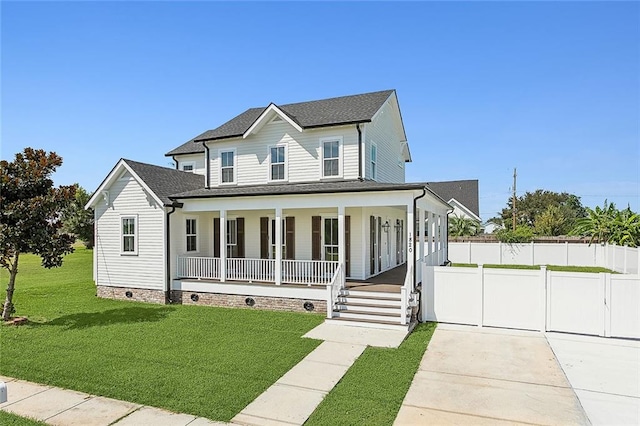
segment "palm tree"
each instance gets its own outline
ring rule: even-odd
[[[469,218],[459,216],[454,214],[449,219],[449,235],[457,237],[458,236],[471,236],[476,235],[480,232],[481,228],[480,222]]]

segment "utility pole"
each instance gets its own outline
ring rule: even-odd
[[[512,230],[515,231],[516,227],[516,176],[517,178],[516,168],[514,168],[513,180],[513,184],[512,205]]]

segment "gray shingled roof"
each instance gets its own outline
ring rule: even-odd
[[[362,181],[358,180],[348,180],[350,181],[316,182],[277,184],[225,187],[220,187],[208,189],[202,188],[181,193],[177,192],[170,196],[171,199],[203,198],[220,197],[249,196],[280,195],[327,193],[354,192],[387,191],[421,189],[425,187],[425,183],[384,183],[367,180]]]
[[[369,122],[375,114],[394,91],[393,89],[383,91],[304,102],[276,106],[284,112],[294,121],[303,128],[311,128]],[[241,136],[255,121],[267,107],[251,108],[215,129],[207,131],[167,153],[166,156],[204,152],[202,141],[217,140]]]
[[[123,159],[124,162],[131,167],[131,168],[160,199],[166,205],[172,204],[172,200],[168,198],[170,194],[190,191],[204,187],[205,183],[204,176],[189,172],[185,172],[169,168]]]
[[[434,192],[447,202],[454,198],[479,217],[479,205],[478,184],[478,180],[458,180],[454,181],[430,182],[426,185]]]

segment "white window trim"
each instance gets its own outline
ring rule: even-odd
[[[139,225],[138,214],[125,214],[120,215],[120,219],[119,223],[120,229],[120,254],[124,256],[138,256]],[[124,251],[124,239],[125,235],[123,231],[123,219],[134,219],[134,251]]]
[[[196,162],[194,161],[187,161],[183,162],[180,162],[180,169],[181,171],[185,171],[184,168],[184,166],[188,166],[188,165],[192,166],[192,170],[187,170],[187,172],[190,172],[195,173],[196,169]]]
[[[198,217],[192,216],[185,216],[185,227],[183,228],[185,231],[185,241],[184,239],[185,244],[184,249],[185,253],[192,253],[194,254],[199,253],[200,249],[199,226],[200,226],[199,222]],[[188,251],[187,237],[190,235],[195,235],[196,239],[196,250]],[[196,227],[195,228],[195,234],[186,234],[186,224],[188,220],[195,220]]]
[[[370,153],[370,169],[371,177],[372,181],[377,179],[378,164],[377,158],[378,158],[377,148],[377,144],[373,142],[371,142]],[[375,152],[375,160],[374,162],[373,156],[374,150]]]
[[[325,137],[320,139],[319,149],[320,169],[320,179],[339,179],[343,177],[343,136],[336,136],[334,137]],[[334,142],[336,141],[338,142],[338,175],[332,176],[324,176],[324,142]]]
[[[237,184],[238,167],[238,163],[237,148],[227,148],[225,149],[220,149],[218,152],[218,179],[219,185],[233,185]],[[222,182],[222,153],[233,152],[234,159],[233,172],[233,182]]]
[[[267,154],[268,160],[268,171],[267,182],[288,182],[288,144],[276,144],[268,146],[268,150]],[[271,148],[278,148],[283,146],[284,150],[284,179],[272,179],[272,174],[271,167],[273,164],[271,161]],[[275,164],[280,164],[279,162]]]

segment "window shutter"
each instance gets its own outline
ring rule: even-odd
[[[286,248],[285,259],[291,260],[295,259],[295,217],[285,217],[285,244]]]
[[[321,260],[321,216],[312,216],[312,260]]]
[[[345,221],[344,225],[345,229],[345,277],[349,277],[350,275],[350,220],[350,216],[345,216]]]
[[[269,226],[269,217],[260,217],[260,259],[269,259],[269,234],[268,230]]]
[[[220,218],[214,218],[213,234],[214,252],[214,257],[219,258],[220,256]]]
[[[237,232],[237,258],[245,258],[245,233],[244,218],[236,218]]]
[[[376,226],[375,217],[370,215],[370,242],[369,240],[370,246],[370,275],[373,275],[375,272],[375,243],[376,234],[375,230]]]

